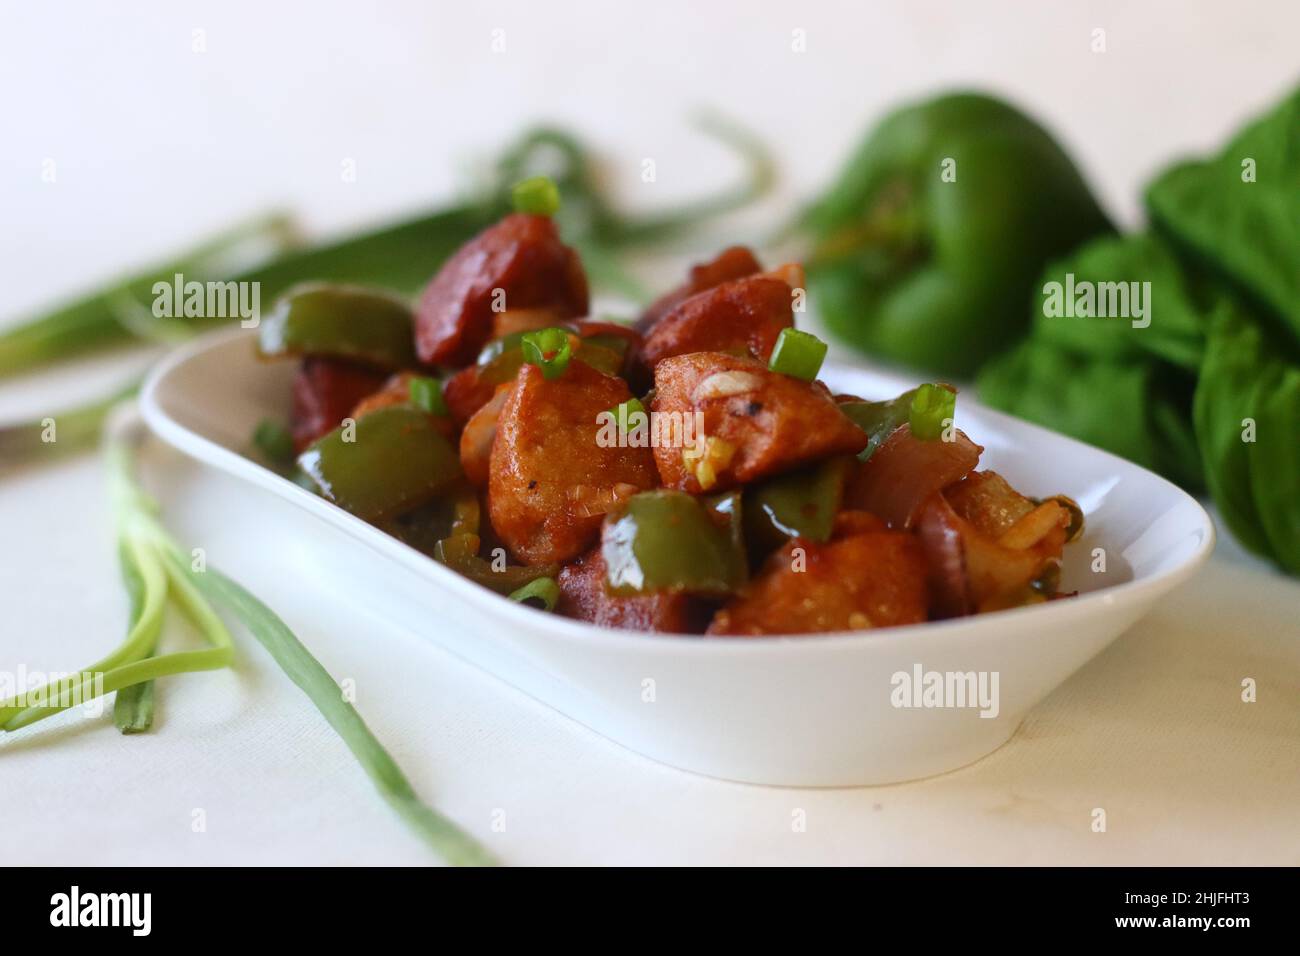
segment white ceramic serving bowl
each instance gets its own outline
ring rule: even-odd
[[[293,363],[257,361],[251,331],[217,332],[170,355],[153,371],[142,392],[142,412],[153,432],[176,448],[276,495],[284,527],[315,538],[311,551],[315,568],[362,601],[605,736],[641,754],[676,767],[727,779],[775,785],[824,786],[889,783],[953,770],[988,754],[1009,739],[1028,711],[1201,566],[1214,545],[1213,523],[1197,502],[1169,482],[1115,456],[985,408],[962,396],[957,424],[986,449],[980,467],[996,469],[1026,495],[1068,494],[1087,513],[1086,535],[1067,549],[1062,588],[1081,592],[1077,598],[977,617],[869,632],[742,639],[655,635],[605,629],[532,610],[491,593],[244,456],[254,427],[264,417],[287,418]],[[896,672],[912,674],[918,664],[925,672],[998,673],[998,716],[984,718],[976,707],[902,708],[893,705]],[[828,364],[822,375],[833,390],[874,398],[892,397],[913,384],[893,375]],[[1106,571],[1093,571],[1102,548]]]

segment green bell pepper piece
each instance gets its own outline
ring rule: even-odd
[[[463,576],[500,594],[509,595],[538,579],[557,577],[560,565],[554,563],[541,565],[494,565],[494,561],[480,557],[481,539],[477,534],[454,534],[438,542],[432,557]]]
[[[374,522],[399,515],[423,505],[462,477],[458,452],[436,429],[432,417],[415,407],[398,405],[379,409],[350,424],[346,422],[314,443],[299,456],[298,463],[322,496],[366,521]]]
[[[607,568],[607,585],[612,594],[627,595],[667,591],[719,596],[732,594],[745,583],[748,563],[736,531],[738,497],[728,496],[711,504],[680,491],[661,489],[633,495],[620,512],[608,518],[602,538],[602,552]]]
[[[455,535],[476,535],[480,532],[481,512],[479,499],[474,487],[462,481],[441,493],[431,501],[415,509],[388,520],[380,525],[385,531],[424,554],[434,558],[438,542]]]
[[[835,516],[841,507],[845,486],[854,462],[853,456],[837,456],[810,467],[777,476],[745,490],[743,507],[745,539],[751,550],[751,557],[758,560],[778,547],[789,537],[799,537],[818,543],[829,541],[833,530]]]
[[[523,341],[526,332],[515,332],[490,342],[480,351],[476,364],[480,367],[480,380],[495,385],[513,381],[526,359]],[[624,366],[628,342],[625,337],[601,334],[578,339],[573,357],[606,374],[619,376]]]
[[[353,286],[314,283],[296,287],[279,300],[271,312],[259,324],[259,353],[267,357],[290,355],[321,355],[357,361],[377,368],[396,370],[417,365],[414,349],[413,312],[404,302],[385,293]]]
[[[837,182],[806,215],[803,224],[817,243],[807,264],[808,288],[829,330],[870,354],[962,377],[1022,336],[1030,320],[1025,308],[1043,265],[1090,237],[1112,229],[1075,166],[1049,134],[1032,119],[1006,103],[984,95],[957,92],[907,106],[885,118],[853,154]]]

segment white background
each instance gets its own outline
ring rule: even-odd
[[[509,136],[539,118],[571,124],[601,153],[611,189],[631,208],[650,208],[708,190],[728,177],[727,157],[686,124],[697,107],[714,107],[756,129],[780,157],[784,181],[757,219],[766,223],[827,180],[868,122],[899,100],[957,84],[989,88],[1026,106],[1062,137],[1119,221],[1140,224],[1140,185],[1174,156],[1205,150],[1300,79],[1300,5],[1287,2],[1001,3],[260,3],[6,4],[0,23],[0,325],[271,207],[290,209],[323,234],[439,203]],[[975,767],[923,783],[869,790],[791,791],[723,784],[661,768],[605,742],[381,620],[376,609],[296,570],[292,545],[240,518],[241,492],[161,451],[149,462],[174,526],[281,611],[336,674],[382,690],[358,703],[426,795],[514,862],[1300,862],[1300,689],[1299,587],[1223,546],[1207,571],[1041,705],[1011,745]],[[104,723],[66,719],[0,742],[5,862],[429,862],[374,796],[338,742],[263,656],[250,648],[236,673],[180,677],[165,686],[155,733],[124,739]],[[78,667],[119,639],[124,615],[97,461],[90,458],[0,478],[0,667]],[[123,373],[117,360],[0,387],[0,414],[32,416]],[[1250,674],[1266,682],[1258,705],[1240,705],[1236,688]],[[1113,824],[1104,836],[1089,831],[1091,808],[1106,806]],[[791,833],[792,808],[808,811],[808,833]],[[639,181],[641,159],[656,160],[657,183]],[[489,832],[493,809],[507,810],[507,833]],[[208,832],[191,833],[193,808],[207,810]],[[806,30],[807,52],[791,52],[792,30]],[[1091,51],[1095,28],[1106,30],[1106,52]],[[493,29],[505,30],[505,52],[492,53]],[[342,181],[343,160],[355,160],[356,182]],[[58,179],[41,181],[50,159]]]

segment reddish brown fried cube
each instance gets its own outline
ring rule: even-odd
[[[599,545],[578,560],[561,569],[558,580],[562,595],[556,609],[560,614],[602,626],[642,631],[673,633],[699,633],[707,621],[700,600],[686,594],[665,592],[631,596],[611,595],[606,587],[606,567]]]
[[[491,452],[488,501],[492,527],[518,560],[530,564],[569,561],[588,549],[598,535],[604,514],[630,495],[658,484],[651,449],[602,441],[599,416],[631,398],[627,383],[574,359],[561,376],[548,381],[540,368],[530,364],[523,365],[499,415]]]
[[[792,288],[780,278],[767,275],[756,275],[724,283],[687,299],[662,318],[646,338],[641,351],[642,361],[651,369],[664,358],[700,351],[715,351],[746,355],[767,362],[782,330],[793,325]]]
[[[662,296],[650,305],[636,323],[636,330],[645,335],[665,316],[688,298],[726,282],[761,272],[762,267],[751,251],[744,246],[734,246],[726,249],[711,261],[695,265],[690,271],[688,280],[685,284]]]
[[[856,453],[867,445],[867,435],[840,411],[825,386],[770,371],[764,363],[745,357],[715,352],[700,352],[665,359],[655,367],[655,462],[664,486],[693,493],[723,490],[837,454]],[[703,437],[696,432],[702,423]]]
[[[878,520],[845,512],[836,523],[841,533],[824,545],[795,538],[769,558],[760,573],[737,598],[717,612],[706,633],[715,635],[746,636],[857,630],[923,622],[927,617],[927,567],[919,540],[910,533],[885,530]]]
[[[416,310],[416,347],[421,361],[431,364],[459,366],[469,364],[493,333],[494,315],[505,310],[549,309],[562,318],[585,315],[588,309],[588,290],[585,272],[576,253],[561,242],[554,222],[548,217],[512,213],[459,249],[442,267],[423,292]]]
[[[482,373],[482,366],[470,365],[447,378],[444,385],[443,394],[453,418],[458,425],[463,425],[484,405],[492,399],[498,385],[488,380]]]

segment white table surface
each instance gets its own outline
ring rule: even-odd
[[[1173,155],[1206,148],[1293,83],[1300,7],[1279,3],[938,4],[658,4],[618,13],[608,4],[533,5],[316,4],[295,12],[260,4],[148,2],[122,8],[25,6],[8,13],[0,41],[0,119],[8,133],[0,158],[0,324],[257,211],[287,205],[321,233],[393,215],[447,196],[463,167],[539,115],[574,124],[603,152],[615,192],[642,208],[684,197],[727,175],[726,159],[683,125],[694,106],[718,106],[757,129],[778,151],[786,177],[779,195],[750,219],[758,222],[825,180],[868,119],[898,98],[961,81],[1012,94],[1060,132],[1121,222],[1139,223],[1139,185]],[[1007,746],[970,768],[922,782],[868,789],[791,790],[724,783],[668,769],[611,744],[382,618],[241,512],[248,490],[154,445],[144,468],[180,541],[202,541],[212,564],[238,577],[281,613],[336,676],[357,681],[359,709],[427,797],[513,863],[1300,863],[1300,586],[1241,553],[1226,536],[1206,569],[1038,707]],[[177,677],[160,686],[160,718],[152,733],[126,739],[108,721],[70,714],[0,740],[5,863],[431,863],[374,793],[334,734],[252,641],[243,637],[235,671]],[[75,669],[120,640],[125,617],[98,460],[92,455],[0,478],[0,669]],[[0,385],[0,416],[37,417],[140,366],[144,356],[118,356]],[[643,157],[656,159],[658,183],[638,181]],[[1244,677],[1258,681],[1258,702],[1240,701]],[[807,53],[789,51],[794,28],[807,30]],[[1095,27],[1107,30],[1107,52],[1089,51]],[[343,159],[356,159],[357,182],[340,181]],[[1107,810],[1107,832],[1091,831],[1094,807]],[[495,28],[506,30],[506,53],[489,50]],[[193,29],[205,30],[207,53],[192,53]],[[45,160],[55,160],[56,182],[41,181]],[[806,832],[791,827],[795,809],[806,813]],[[194,810],[204,810],[206,831],[193,831]]]

